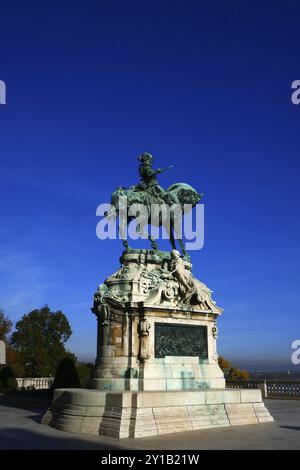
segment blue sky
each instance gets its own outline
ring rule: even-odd
[[[0,207],[1,219],[0,244],[0,305],[15,321],[31,309],[47,304],[53,309],[63,309],[70,321],[74,333],[68,347],[83,359],[93,359],[96,346],[96,322],[90,310],[93,294],[99,284],[118,267],[121,245],[119,241],[98,241],[95,233],[97,204],[109,201],[112,190],[119,185],[131,185],[137,182],[137,156],[144,151],[152,152],[157,166],[175,165],[174,169],[160,177],[160,182],[165,188],[174,182],[186,181],[205,194],[205,245],[201,251],[192,253],[194,273],[214,291],[214,298],[225,311],[219,321],[219,352],[236,363],[290,368],[291,342],[300,338],[299,293],[299,179],[300,175],[299,142],[300,107],[291,103],[291,82],[300,78],[299,61],[300,43],[299,2],[217,1],[59,1],[12,1],[1,5],[0,43],[1,47],[0,77],[7,85],[7,105],[0,105]]]

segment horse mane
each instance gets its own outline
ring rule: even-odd
[[[192,186],[186,183],[183,183],[179,182],[171,185],[167,190],[168,191],[174,191],[178,189],[181,189],[190,190],[194,192],[197,192]]]

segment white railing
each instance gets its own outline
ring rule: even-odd
[[[286,381],[280,380],[282,381],[276,380],[278,381],[266,381],[267,389],[267,396],[269,397],[276,396],[276,398],[300,398],[300,381]]]
[[[269,380],[261,381],[250,380],[246,381],[226,381],[226,388],[248,388],[261,389],[263,398],[300,398],[300,380]]]
[[[48,389],[50,388],[52,384],[54,379],[50,377],[43,377],[41,378],[16,378],[18,388],[26,388],[24,389],[32,388],[37,390],[42,389]]]

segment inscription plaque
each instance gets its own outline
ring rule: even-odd
[[[161,323],[155,323],[155,358],[162,358],[166,356],[194,356],[203,359],[208,359],[207,330],[207,326],[202,326]]]

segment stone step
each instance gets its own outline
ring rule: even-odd
[[[260,392],[256,390],[210,390],[188,391],[123,392],[107,392],[83,390],[68,390],[57,396],[45,416],[45,423],[62,430],[74,433],[105,435],[118,438],[151,436],[202,429],[240,425],[265,423],[273,421],[273,419],[262,402]]]

